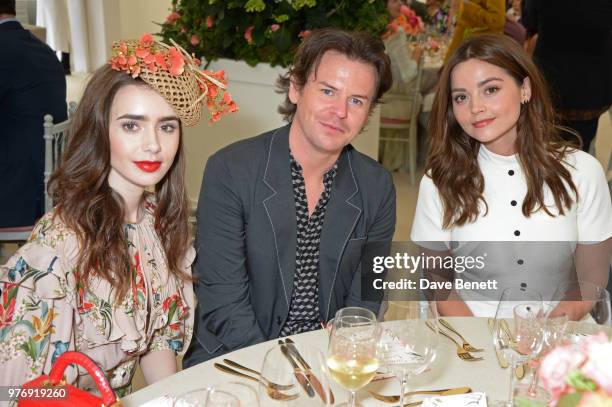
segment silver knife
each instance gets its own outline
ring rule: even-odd
[[[305,375],[296,362],[293,358],[289,351],[287,346],[284,344],[282,340],[278,341],[282,352],[292,366],[294,370],[294,375],[299,383],[306,392],[310,398],[316,396],[313,388]]]
[[[301,355],[298,350],[294,342],[290,338],[286,338],[285,343],[287,346],[289,351],[294,357],[303,367],[307,378],[314,389],[321,399],[325,402],[329,401],[333,405],[335,400],[332,391],[330,387],[329,391],[329,400],[325,393],[322,385],[318,378],[313,373],[311,368]]]

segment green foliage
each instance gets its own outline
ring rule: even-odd
[[[305,31],[331,26],[351,30],[359,30],[368,31],[381,36],[388,22],[384,0],[335,0],[331,1],[313,0],[173,0],[173,10],[178,14],[161,24],[161,36],[167,41],[172,38],[189,52],[210,61],[219,58],[242,60],[253,66],[260,62],[287,67],[290,63]],[[251,26],[250,36],[244,35]]]
[[[572,393],[565,395],[561,398],[557,404],[557,407],[576,407],[580,402],[581,396],[582,398],[582,393]]]
[[[569,385],[574,388],[579,392],[590,391],[595,391],[597,387],[595,383],[590,379],[586,377],[583,373],[577,370],[574,370],[568,374],[566,380]]]
[[[546,407],[546,403],[539,401],[535,400],[531,400],[526,397],[523,397],[519,396],[514,398],[514,405],[518,407]]]

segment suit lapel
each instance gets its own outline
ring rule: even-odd
[[[291,179],[288,138],[290,125],[279,129],[273,134],[270,144],[266,169],[264,173],[263,180],[270,190],[270,194],[263,201],[264,206],[274,234],[277,262],[280,271],[280,275],[288,308],[292,293],[295,268],[296,246],[296,215],[294,194]]]
[[[320,260],[319,264],[320,284],[319,293],[320,313],[326,321],[330,318],[329,312],[334,285],[339,268],[342,254],[362,212],[361,203],[353,203],[352,198],[358,193],[358,186],[354,177],[351,161],[350,151],[352,147],[348,146],[341,155],[338,164],[338,172],[333,184],[331,196],[327,206],[320,241]]]

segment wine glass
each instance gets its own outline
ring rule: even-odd
[[[277,390],[270,388],[269,384],[263,381],[258,386],[258,393],[261,406],[305,407],[316,406],[332,406],[329,375],[324,354],[318,349],[299,343],[287,343],[281,338],[278,344],[269,349],[265,355],[260,374],[268,381],[292,387],[287,390]],[[301,362],[300,357],[307,364],[306,368]]]
[[[525,288],[509,288],[504,290],[498,304],[494,321],[493,340],[496,350],[504,356],[511,366],[509,370],[510,374],[509,395],[507,401],[496,401],[490,405],[497,407],[505,406],[512,407],[514,402],[514,371],[518,365],[530,361],[541,351],[544,341],[544,326],[546,319],[541,293]]]
[[[212,387],[208,387],[190,391],[180,395],[174,400],[173,407],[241,407],[238,398],[229,392]]]
[[[567,340],[567,331],[569,320],[567,313],[563,312],[559,312],[553,316],[551,312],[554,308],[554,306],[547,309],[545,304],[545,313],[547,316],[544,326],[544,336],[542,348],[538,355],[531,360],[530,367],[533,372],[532,377],[529,383],[520,384],[515,387],[514,396],[515,399],[521,398],[532,402],[536,401],[547,405],[550,399],[550,393],[543,388],[538,386],[538,371],[540,362],[545,355],[557,346],[564,344]]]
[[[391,301],[383,303],[379,312],[379,318],[381,334],[380,345],[380,364],[399,379],[400,385],[400,406],[404,406],[404,396],[408,378],[421,373],[427,369],[435,359],[439,340],[437,328],[438,316],[436,302],[420,301]]]
[[[586,335],[596,334],[603,331],[609,335],[612,324],[612,313],[609,292],[598,284],[587,281],[579,281],[564,284],[559,287],[557,295],[560,300],[557,307],[559,309],[564,309],[571,313],[575,314],[573,319],[580,318],[578,322],[572,322],[573,329],[575,334],[573,339],[578,339]],[[580,310],[577,314],[574,310]],[[583,316],[586,311],[587,314]]]
[[[355,392],[369,383],[375,375],[379,365],[378,352],[379,331],[376,317],[373,312],[367,309],[358,307],[349,307],[338,310],[334,318],[329,340],[327,359],[327,364],[332,378],[339,384],[350,392],[349,402],[342,405],[356,407]]]

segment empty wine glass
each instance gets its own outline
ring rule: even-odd
[[[339,384],[350,392],[349,401],[345,406],[356,407],[355,392],[369,383],[375,375],[379,365],[378,350],[379,331],[374,313],[368,309],[357,307],[349,307],[338,310],[335,316],[329,340],[327,359],[327,364],[332,378]]]
[[[400,383],[400,406],[404,406],[404,395],[408,378],[423,372],[431,365],[435,358],[439,341],[437,328],[438,316],[436,302],[420,301],[390,301],[383,303],[379,312],[379,319],[381,332],[380,347],[380,362],[382,366],[397,377]]]
[[[610,298],[609,292],[598,284],[587,281],[579,281],[561,285],[557,295],[560,300],[557,308],[566,310],[575,314],[574,310],[579,310],[578,316],[580,320],[572,323],[574,334],[574,339],[578,340],[582,337],[586,335],[596,334],[602,331],[610,335],[610,329],[612,326],[612,316]]]
[[[514,402],[514,370],[520,364],[526,363],[536,356],[541,351],[544,341],[544,326],[546,319],[541,293],[525,288],[507,288],[502,294],[498,304],[494,322],[493,340],[496,350],[504,356],[511,366],[510,373],[509,395],[507,401],[496,401],[490,405],[497,407],[505,406],[512,407]]]
[[[238,398],[226,391],[216,389],[215,387],[208,387],[190,391],[177,396],[173,404],[173,407],[241,407]]]
[[[515,387],[514,394],[515,399],[520,398],[533,402],[539,402],[547,405],[550,399],[550,393],[543,388],[538,386],[538,371],[540,362],[546,354],[557,346],[564,344],[567,340],[568,315],[562,311],[553,316],[550,315],[550,310],[545,310],[547,317],[544,326],[544,336],[542,348],[538,355],[531,360],[530,367],[533,372],[530,383],[520,384]]]

